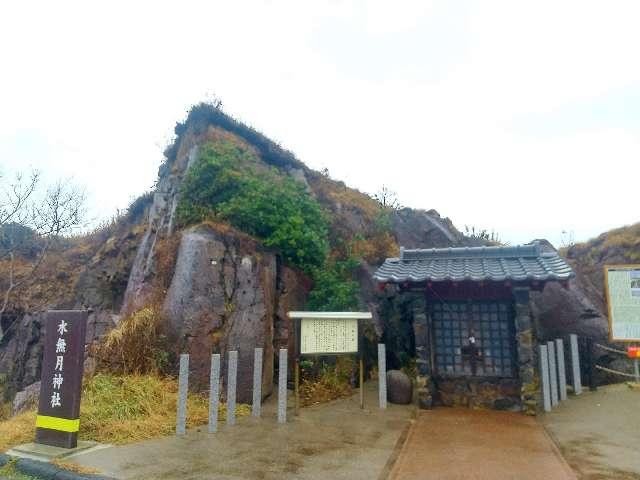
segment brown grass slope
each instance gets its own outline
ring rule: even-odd
[[[603,266],[610,264],[640,264],[640,222],[635,224],[615,229],[604,233],[593,239],[583,243],[576,244],[561,251],[569,262],[576,273],[576,280],[579,285],[602,314],[606,315]]]

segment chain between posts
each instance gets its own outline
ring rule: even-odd
[[[599,365],[595,365],[596,368],[603,371],[610,373],[619,375],[636,379],[635,375],[622,372],[607,368]]]
[[[619,354],[626,356],[628,354],[626,353],[628,352],[609,347],[596,343],[594,343],[594,346],[604,350]]]

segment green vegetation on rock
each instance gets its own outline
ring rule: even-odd
[[[240,230],[261,240],[265,246],[274,248],[289,262],[309,273],[324,262],[328,251],[328,237],[327,222],[320,206],[307,192],[304,185],[272,168],[261,167],[255,153],[250,149],[228,141],[221,141],[204,145],[197,161],[188,171],[182,187],[182,194],[177,212],[179,221],[184,225],[210,220],[227,222]]]
[[[333,259],[328,261],[323,267],[314,270],[314,288],[310,293],[307,308],[313,311],[351,311],[357,309],[358,305],[358,300],[359,284],[353,277],[353,273],[359,262],[355,257],[350,255],[345,259]]]

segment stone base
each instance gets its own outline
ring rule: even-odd
[[[48,462],[54,459],[62,459],[100,449],[108,447],[108,445],[101,444],[97,442],[89,441],[78,441],[78,447],[70,449],[58,447],[35,443],[29,443],[16,446],[6,452],[7,455],[41,461]]]

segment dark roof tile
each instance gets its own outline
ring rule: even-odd
[[[401,258],[388,258],[374,274],[374,279],[380,282],[398,283],[431,281],[435,282],[450,281],[532,281],[567,280],[575,275],[570,267],[556,252],[542,251],[538,242],[532,244],[509,247],[473,247],[405,250],[401,248]]]

